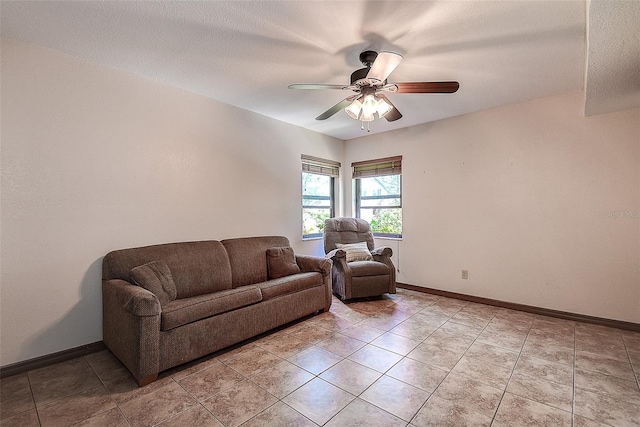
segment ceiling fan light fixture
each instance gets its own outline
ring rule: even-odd
[[[363,120],[366,121],[372,121],[374,113],[377,112],[377,102],[373,94],[366,94],[362,103],[362,116],[367,118],[371,117],[371,120]]]
[[[382,98],[378,98],[376,108],[377,106],[377,111],[379,118],[382,118],[387,114],[393,109],[393,106],[388,103],[383,99]]]
[[[359,117],[362,110],[362,108],[363,104],[357,99],[355,99],[349,106],[345,108],[345,112],[352,118],[356,120],[358,120]]]

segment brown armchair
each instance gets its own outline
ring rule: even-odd
[[[374,239],[369,224],[365,220],[354,218],[332,218],[325,221],[323,240],[326,257],[333,260],[332,275],[332,287],[334,292],[343,300],[362,297],[377,296],[387,293],[396,293],[396,287],[395,268],[391,260],[392,250],[388,247],[381,247],[374,250]],[[347,254],[345,250],[338,248],[335,244],[351,244],[365,241],[372,256],[372,260],[360,260],[347,262]]]

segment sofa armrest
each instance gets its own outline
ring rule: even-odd
[[[306,255],[295,255],[296,262],[302,272],[320,272],[324,276],[330,275],[331,271],[332,261],[326,258]]]
[[[117,301],[119,302],[124,310],[133,315],[145,317],[148,316],[155,316],[161,314],[161,306],[159,300],[152,292],[123,280],[116,279],[105,282],[104,286],[106,292],[113,292]]]
[[[159,371],[160,361],[160,329],[161,311],[160,304],[156,296],[148,291],[123,280],[116,279],[103,281],[102,285],[103,297],[103,342],[129,370],[140,385],[156,380]]]

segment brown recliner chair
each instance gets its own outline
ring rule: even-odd
[[[374,250],[374,238],[369,225],[365,220],[354,218],[331,218],[325,221],[323,238],[326,257],[333,260],[332,275],[332,286],[334,293],[343,300],[362,297],[379,296],[385,293],[396,293],[396,287],[395,268],[391,260],[392,250],[388,247],[381,247]],[[372,256],[372,260],[360,260],[347,262],[347,254],[345,250],[337,248],[336,244],[351,244],[365,241]]]

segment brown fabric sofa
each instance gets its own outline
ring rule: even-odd
[[[141,386],[156,380],[159,372],[195,359],[320,310],[328,311],[331,304],[331,261],[324,258],[293,254],[289,246],[288,238],[279,236],[268,236],[209,241],[174,243],[112,251],[105,256],[103,262],[103,342],[129,370]],[[287,255],[291,258],[288,263],[278,264],[280,259],[287,260]]]
[[[378,296],[387,293],[396,294],[396,281],[395,268],[391,260],[392,252],[391,247],[384,247],[374,248],[374,236],[367,221],[358,218],[338,217],[325,220],[323,238],[326,257],[332,259],[332,284],[333,290],[343,301],[354,298]],[[337,247],[338,244],[351,244],[365,242],[371,257],[366,260],[349,261],[346,251]]]

